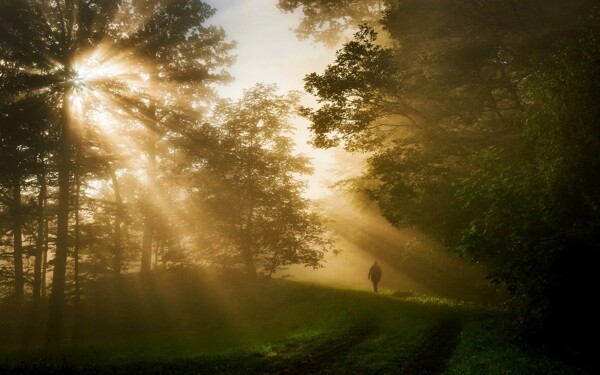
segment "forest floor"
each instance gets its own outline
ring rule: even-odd
[[[68,311],[63,343],[49,345],[42,340],[43,324],[37,324],[34,315],[4,307],[0,312],[0,373],[41,374],[455,374],[580,374],[584,371],[547,357],[542,353],[519,344],[510,328],[510,317],[499,309],[474,305],[452,300],[385,291],[379,294],[332,288],[321,285],[275,280],[250,283],[246,280],[211,276],[191,269],[153,274],[149,279],[131,275],[120,280],[99,281],[89,284],[80,303],[72,305]]]

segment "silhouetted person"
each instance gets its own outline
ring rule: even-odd
[[[382,275],[382,271],[380,267],[378,266],[377,261],[374,261],[373,265],[371,266],[369,270],[368,279],[370,279],[373,284],[374,291],[375,293],[379,292],[377,287]]]

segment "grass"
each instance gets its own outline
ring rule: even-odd
[[[301,374],[407,374],[430,373],[463,374],[490,374],[583,373],[581,371],[514,344],[507,328],[507,316],[502,312],[442,299],[389,293],[382,295],[279,280],[255,282],[233,278],[223,278],[190,270],[178,270],[156,274],[147,279],[131,276],[119,281],[109,280],[89,285],[77,309],[71,307],[66,318],[65,339],[61,345],[45,345],[41,333],[23,341],[23,327],[31,328],[31,321],[25,313],[22,320],[7,312],[0,316],[0,331],[8,333],[0,344],[0,373],[159,374],[163,373],[220,374],[274,373]],[[36,326],[35,332],[42,333],[44,327]]]

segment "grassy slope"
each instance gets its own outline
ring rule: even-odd
[[[76,315],[72,309],[67,327],[67,339],[63,345],[46,347],[34,337],[23,345],[20,332],[4,340],[0,362],[0,372],[49,373],[283,373],[293,374],[314,373],[407,374],[432,373],[465,374],[489,374],[576,373],[573,369],[511,344],[505,332],[505,317],[499,312],[461,305],[447,301],[407,296],[377,296],[369,293],[327,288],[322,286],[281,281],[260,282],[252,285],[244,280],[222,279],[190,271],[173,271],[156,275],[147,280],[131,277],[120,282],[100,282],[89,288]],[[8,325],[2,331],[10,332]],[[12,321],[5,316],[3,322]]]

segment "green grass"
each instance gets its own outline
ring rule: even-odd
[[[391,293],[382,295],[279,280],[252,282],[246,280],[206,275],[198,271],[180,270],[155,274],[149,280],[131,276],[120,281],[96,282],[88,287],[78,309],[71,307],[66,316],[65,340],[59,345],[44,346],[43,335],[34,335],[25,343],[22,338],[22,327],[32,327],[27,314],[21,314],[23,321],[6,312],[0,317],[0,331],[8,333],[0,344],[0,372],[35,373],[129,374],[196,373],[244,374],[248,373],[407,374],[419,373],[490,374],[582,373],[577,370],[515,344],[509,333],[506,315],[502,312],[442,299],[409,295],[397,296]],[[43,327],[37,327],[36,332],[43,333]]]

